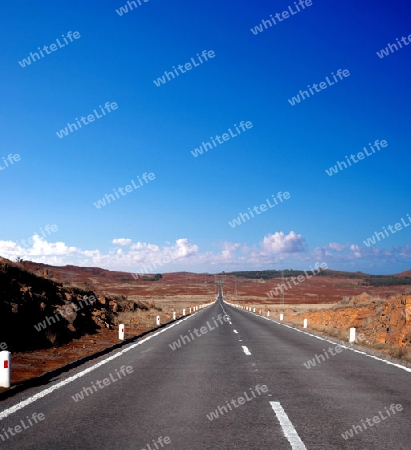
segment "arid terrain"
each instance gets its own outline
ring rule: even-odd
[[[91,289],[102,295],[122,295],[132,300],[162,301],[166,299],[168,304],[171,300],[184,301],[201,301],[205,298],[214,298],[217,293],[217,277],[222,279],[225,299],[237,299],[245,302],[258,300],[268,305],[281,303],[281,296],[280,292],[270,298],[268,293],[282,283],[281,272],[268,271],[260,272],[246,272],[222,273],[217,275],[183,272],[162,274],[162,278],[154,281],[155,274],[134,278],[132,273],[111,271],[98,268],[84,268],[73,266],[56,267],[26,261],[21,263],[25,268],[38,275],[45,276],[62,283],[64,287],[75,287],[86,290]],[[315,276],[309,271],[310,279],[304,275],[304,281],[291,286],[284,293],[284,304],[324,304],[340,302],[344,297],[358,295],[364,292],[387,299],[391,295],[404,293],[407,289],[411,291],[411,271],[391,276],[370,276],[361,272],[353,273],[326,270]],[[299,271],[284,271],[284,282],[288,281],[295,274],[305,272]],[[406,283],[394,284],[394,280],[402,280],[410,284],[408,288]]]
[[[0,258],[0,265],[0,342],[6,342],[13,355],[12,383],[16,384],[118,344],[118,324],[123,323],[126,327],[126,338],[136,336],[156,327],[156,317],[160,316],[162,324],[173,320],[173,311],[180,318],[184,307],[187,313],[196,305],[213,301],[217,295],[217,279],[221,278],[225,300],[275,315],[284,312],[286,321],[300,326],[306,317],[312,329],[345,339],[350,327],[357,327],[367,338],[363,344],[409,359],[410,351],[409,317],[404,312],[411,303],[410,291],[411,271],[392,276],[379,277],[356,273],[325,271],[288,286],[283,295],[276,287],[303,272],[285,271],[284,275],[273,271],[224,273],[218,275],[185,273],[154,274],[136,278],[131,273],[71,266],[57,267],[24,261],[16,263]],[[91,303],[84,303],[84,298],[95,300]]]

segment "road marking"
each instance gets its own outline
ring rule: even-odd
[[[20,402],[4,410],[0,414],[0,421],[12,414],[34,402],[46,396],[56,390],[87,374],[109,362],[117,358],[154,337],[170,329],[176,325],[195,316],[197,312],[192,314],[175,322],[159,331],[133,344],[88,368],[78,373],[59,382],[27,399]]]
[[[325,341],[332,344],[341,346],[342,348],[347,349],[351,351],[368,357],[384,363],[388,365],[391,365],[411,373],[411,368],[383,359],[367,353],[363,351],[357,350],[353,348],[325,338],[320,337],[305,331],[300,330],[296,328],[277,321],[273,319],[269,319],[265,317],[260,316],[254,313],[250,312],[252,314],[256,316],[270,321],[278,325],[286,327],[292,329],[292,330],[301,332],[307,335],[315,338],[321,340]]]
[[[251,353],[246,346],[242,346],[242,348],[245,354],[247,355],[251,355]]]
[[[287,415],[279,402],[269,401],[279,421],[284,433],[286,437],[290,443],[293,450],[307,450],[305,446]]]
[[[239,333],[235,330],[232,331],[237,334]]]

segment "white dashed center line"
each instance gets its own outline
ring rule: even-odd
[[[242,348],[245,354],[247,355],[251,355],[251,353],[246,346],[242,346]]]
[[[279,421],[285,435],[290,443],[293,450],[307,450],[305,446],[287,415],[279,402],[269,401]]]

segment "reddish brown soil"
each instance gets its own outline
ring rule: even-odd
[[[118,331],[105,329],[103,328],[97,334],[93,335],[84,336],[60,347],[12,354],[12,384],[16,384],[61,367],[112,346],[120,342],[118,338]],[[126,339],[142,333],[148,330],[149,328],[127,329]]]
[[[147,301],[155,299],[161,299],[174,301],[178,298],[196,303],[201,300],[195,297],[215,298],[217,294],[216,284],[217,276],[213,275],[188,273],[165,273],[159,281],[145,281],[134,279],[131,273],[110,271],[98,268],[83,268],[72,266],[57,267],[28,262],[24,262],[24,267],[42,276],[47,269],[51,278],[68,286],[76,286],[83,289],[92,289],[103,295],[124,295],[132,299]],[[373,287],[367,285],[360,279],[318,276],[313,276],[295,286],[289,277],[285,277],[285,282],[289,281],[291,286],[284,293],[284,303],[293,304],[300,304],[335,303],[341,301],[344,296],[358,295],[364,292],[374,296],[378,295],[387,298],[392,295],[402,293],[407,286],[402,285]],[[265,300],[267,305],[280,303],[280,295],[275,296],[271,299],[267,296],[267,292],[281,284],[281,278],[275,278],[270,280],[256,279],[251,279],[222,275],[224,296],[232,301],[236,298],[241,301],[246,301],[256,299]],[[411,276],[411,270],[397,275],[400,276]]]
[[[313,304],[338,303],[346,296],[353,296],[366,292],[371,295],[386,298],[398,293],[403,293],[405,286],[401,285],[393,286],[383,286],[375,287],[365,285],[362,280],[354,279],[319,276],[315,276],[295,285],[294,285],[290,278],[285,277],[284,282],[289,281],[291,287],[287,286],[288,290],[284,290],[284,304]],[[237,299],[239,303],[244,304],[252,303],[258,299],[260,305],[273,305],[280,304],[281,300],[281,292],[278,290],[278,295],[271,298],[267,295],[269,291],[276,288],[282,282],[281,278],[276,278],[269,280],[251,280],[243,278],[237,278],[237,297],[235,294],[235,284],[233,279],[227,279],[225,285],[224,292],[226,297],[233,301]]]
[[[130,337],[155,327],[155,315],[160,314],[164,323],[172,319],[172,311],[177,311],[179,317],[184,307],[189,312],[189,307],[214,300],[217,296],[216,275],[184,273],[164,274],[159,281],[135,280],[130,273],[109,271],[97,268],[81,268],[72,266],[56,267],[28,262],[24,262],[24,267],[38,275],[48,277],[67,286],[90,289],[101,295],[124,295],[130,300],[139,300],[149,305],[150,309],[144,313],[140,310],[135,313],[120,313],[118,320],[123,323],[128,323],[127,329]],[[96,335],[86,336],[58,348],[13,354],[12,369],[12,380],[14,384],[39,375],[109,347],[118,343],[118,330],[101,329]],[[346,296],[358,295],[364,292],[382,298],[387,298],[395,294],[403,293],[406,286],[372,287],[365,285],[364,281],[358,279],[314,276],[295,285],[286,276],[285,281],[289,280],[292,287],[285,291],[284,303],[290,305],[305,304],[309,305],[324,304],[337,304]],[[281,300],[280,295],[269,298],[266,293],[281,283],[281,278],[267,280],[236,277],[222,275],[224,297],[228,301],[241,304],[255,305],[261,308],[279,305]],[[411,275],[407,272],[401,275]]]

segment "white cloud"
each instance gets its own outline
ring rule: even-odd
[[[263,249],[268,253],[289,253],[304,252],[306,248],[305,242],[302,236],[298,234],[298,235],[292,230],[287,236],[282,232],[277,232],[273,234],[265,236],[263,240]]]
[[[159,251],[160,251],[160,247],[156,245],[138,242],[131,246],[131,249],[135,250],[150,251],[154,252]]]
[[[20,256],[25,251],[24,248],[19,245],[15,242],[11,241],[0,240],[0,255],[6,255],[4,256],[9,258],[13,256]]]
[[[350,246],[350,251],[351,249],[352,253],[355,258],[361,258],[363,256],[361,250],[359,246],[355,244],[354,246],[354,244]]]
[[[83,249],[67,245],[63,242],[49,242],[35,234],[29,241],[33,244],[26,247],[17,242],[0,240],[0,255],[13,260],[18,256],[37,262],[55,265],[99,266],[106,269],[133,272],[169,272],[183,270],[201,271],[258,270],[265,268],[279,268],[288,263],[290,267],[305,268],[309,262],[326,262],[330,268],[338,266],[356,270],[361,269],[378,262],[385,263],[389,261],[396,263],[401,260],[405,262],[411,258],[411,245],[396,247],[391,250],[374,247],[362,247],[356,244],[342,244],[331,242],[308,252],[305,238],[291,230],[288,234],[281,232],[266,235],[260,242],[250,246],[238,243],[225,241],[216,245],[216,250],[201,252],[199,246],[190,242],[188,238],[180,238],[163,246],[151,243],[137,242],[124,238],[116,238],[111,241],[112,247],[104,253],[97,249]]]
[[[400,256],[406,258],[411,258],[411,245],[409,244],[404,245],[406,246],[400,247],[396,247]]]
[[[77,253],[81,253],[81,251],[75,247],[69,247],[63,242],[50,243],[36,234],[31,237],[30,239],[33,245],[25,247],[11,241],[0,241],[0,253],[4,255],[13,256],[31,256],[64,255],[71,255]]]
[[[347,247],[347,245],[343,245],[338,243],[332,242],[333,243],[329,243],[328,245],[330,249],[335,251],[340,252],[346,249]]]
[[[113,244],[117,244],[122,246],[126,246],[131,244],[132,242],[132,240],[130,239],[123,238],[119,238],[117,239],[113,239],[112,242]]]
[[[69,247],[63,242],[50,243],[45,240],[37,235],[33,236],[34,243],[29,251],[29,255],[36,255],[34,256],[43,255],[69,255],[77,253],[81,253],[81,251],[75,247]]]
[[[184,239],[179,239],[176,241],[176,245],[170,249],[172,253],[178,257],[184,257],[196,254],[200,248],[196,245],[190,244],[186,238]]]

